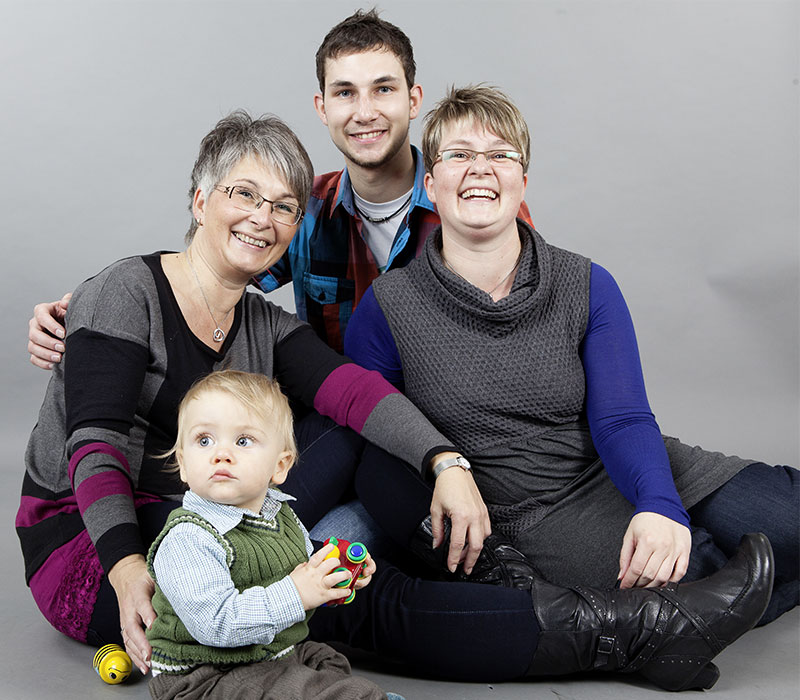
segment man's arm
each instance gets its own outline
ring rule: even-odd
[[[53,368],[53,364],[61,361],[65,347],[63,341],[65,337],[64,319],[72,295],[70,291],[59,300],[53,302],[37,304],[34,308],[34,314],[29,323],[29,336],[28,348],[31,363],[43,369],[49,370]]]

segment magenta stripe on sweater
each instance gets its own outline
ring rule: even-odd
[[[121,452],[109,444],[102,442],[94,442],[83,446],[77,450],[75,452],[70,459],[69,464],[69,478],[74,490],[74,473],[77,466],[80,461],[89,454],[98,453],[109,455],[119,462],[130,475],[130,469],[128,461]]]
[[[318,412],[331,418],[338,423],[350,427],[360,433],[369,416],[380,401],[387,396],[399,392],[376,371],[369,371],[351,362],[337,368],[327,377],[318,390],[314,400],[314,407]]]
[[[82,481],[76,492],[76,496],[81,515],[95,502],[109,495],[123,495],[133,498],[133,493],[129,479],[119,471],[111,469],[94,475]]]
[[[74,495],[70,495],[69,497],[54,501],[41,499],[29,496],[22,496],[19,509],[16,516],[15,527],[28,527],[60,513],[72,513],[77,512],[78,506]]]

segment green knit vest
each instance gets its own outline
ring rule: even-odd
[[[200,643],[191,636],[159,587],[153,566],[155,554],[165,535],[177,524],[187,522],[204,529],[216,537],[225,550],[233,582],[239,592],[255,586],[267,586],[286,576],[299,564],[308,560],[304,539],[295,515],[287,503],[283,503],[275,519],[268,521],[245,515],[237,526],[223,536],[206,520],[197,514],[180,507],[173,511],[163,529],[150,548],[147,559],[148,570],[157,583],[152,602],[158,616],[146,634],[152,647],[152,667],[164,673],[183,674],[200,665],[244,664],[266,660],[284,651],[307,637],[309,612],[304,620],[278,633],[270,644],[258,644],[229,648],[207,646]]]

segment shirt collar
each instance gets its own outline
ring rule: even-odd
[[[214,502],[201,497],[189,489],[184,495],[182,506],[206,519],[219,533],[224,534],[236,527],[246,515],[267,520],[274,520],[283,502],[295,500],[295,498],[276,489],[270,488],[267,493],[261,512],[257,514],[249,510]]]
[[[412,153],[415,165],[415,177],[409,209],[409,214],[416,207],[421,207],[435,212],[434,206],[430,201],[424,187],[424,164],[421,151],[415,146],[411,145]],[[355,217],[356,213],[352,186],[348,171],[346,167],[342,171],[338,194],[334,208],[341,205],[351,217]]]

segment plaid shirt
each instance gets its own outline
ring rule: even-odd
[[[316,176],[303,222],[283,258],[255,281],[263,292],[269,292],[289,282],[293,282],[297,316],[309,323],[323,340],[337,351],[342,352],[346,327],[356,306],[380,271],[361,234],[362,221],[354,206],[353,193],[348,172],[344,170]],[[440,220],[424,189],[424,167],[421,151],[412,146],[415,168],[415,179],[409,208],[396,233],[385,271],[405,266],[420,253],[425,240],[439,224]],[[527,206],[523,201],[519,216],[532,225]]]
[[[341,353],[346,326],[355,307],[379,272],[373,256],[361,235],[362,222],[354,206],[352,188],[348,172],[344,170],[316,176],[303,221],[284,257],[256,281],[262,291],[269,292],[288,282],[293,281],[297,316],[310,323],[320,337],[332,347]],[[419,253],[426,238],[439,223],[439,218],[425,192],[423,184],[424,170],[422,156],[418,149],[412,147],[415,163],[415,178],[409,209],[399,226],[391,250],[386,269],[404,266]]]

